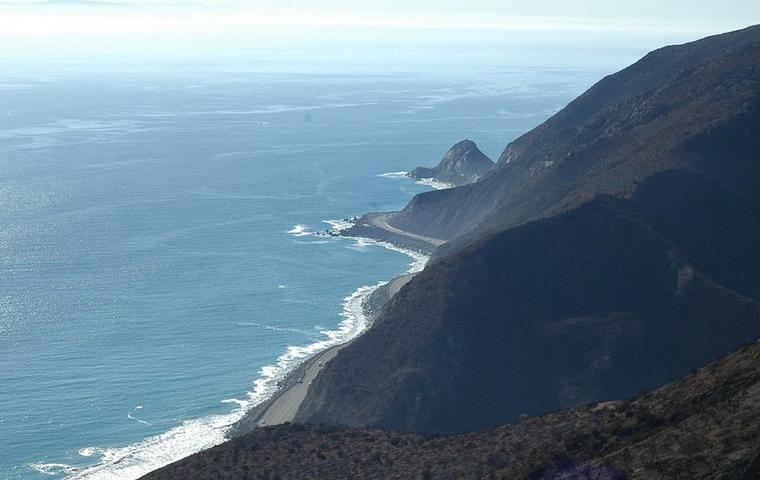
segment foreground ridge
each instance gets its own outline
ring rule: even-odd
[[[734,353],[672,384],[631,401],[606,402],[570,409],[481,432],[453,436],[427,437],[409,433],[353,428],[292,424],[262,429],[149,474],[143,480],[194,479],[252,480],[277,478],[386,479],[390,478],[555,480],[578,479],[628,479],[687,478],[696,480],[717,478],[752,479],[760,475],[760,342],[754,342]]]

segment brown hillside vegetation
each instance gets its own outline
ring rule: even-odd
[[[672,384],[634,400],[590,405],[563,411],[482,432],[451,436],[427,437],[414,434],[354,428],[292,424],[262,429],[149,474],[142,480],[366,479],[500,479],[521,480],[634,479],[638,480],[677,479],[703,480],[712,479],[750,480],[760,478],[760,342],[756,342]]]

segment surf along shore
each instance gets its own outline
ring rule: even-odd
[[[234,438],[260,427],[285,423],[293,420],[308,391],[309,386],[322,368],[344,348],[351,343],[354,339],[328,348],[305,360],[278,382],[278,389],[271,397],[252,408],[238,421],[233,425],[227,434],[227,438]],[[404,252],[411,251],[427,257],[445,241],[412,234],[390,226],[387,222],[395,212],[367,213],[359,218],[342,222],[340,227],[326,230],[318,234],[349,239],[366,239],[376,244]],[[419,267],[379,285],[362,300],[361,308],[369,328],[380,313],[383,306],[407,284],[425,265]]]

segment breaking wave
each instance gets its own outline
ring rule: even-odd
[[[310,232],[307,226],[301,224],[297,224],[299,225],[296,225],[291,229],[286,232],[290,234],[297,237],[306,236],[311,235],[312,232]]]
[[[437,190],[440,190],[454,188],[455,185],[450,183],[444,182],[439,181],[431,178],[427,178],[421,179],[415,182],[421,185],[429,186]]]
[[[408,172],[404,171],[399,171],[401,172],[390,172],[378,175],[381,177],[392,178],[407,178]]]

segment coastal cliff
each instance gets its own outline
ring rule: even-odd
[[[431,168],[420,166],[408,173],[409,177],[419,180],[429,179],[446,184],[455,185],[462,185],[471,183],[488,172],[494,166],[494,162],[479,150],[476,144],[469,140],[463,140],[450,148],[436,167]]]
[[[494,170],[476,183],[417,196],[403,212],[385,220],[392,228],[447,239],[426,269],[413,279],[389,304],[373,328],[341,352],[314,382],[296,417],[298,421],[440,433],[473,431],[587,402],[627,398],[675,379],[760,335],[760,199],[760,27],[752,28],[654,52],[626,70],[602,80],[553,118],[508,146]]]

